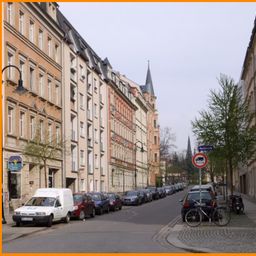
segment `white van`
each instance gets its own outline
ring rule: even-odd
[[[35,195],[22,206],[14,211],[13,220],[16,222],[16,226],[20,226],[21,223],[45,223],[49,227],[51,227],[53,221],[65,220],[63,221],[67,224],[70,220],[71,213],[74,209],[74,205],[72,192],[70,189],[54,188],[41,188],[37,189]]]

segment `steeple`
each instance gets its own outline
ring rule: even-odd
[[[150,66],[149,59],[148,62],[148,68],[146,77],[146,81],[145,86],[142,86],[143,93],[144,92],[146,92],[152,95],[153,96],[155,96],[154,92],[152,79],[151,75]]]

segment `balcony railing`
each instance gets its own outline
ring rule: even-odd
[[[90,109],[88,109],[87,112],[87,116],[89,120],[92,120],[92,114]]]
[[[88,134],[88,147],[92,147],[93,146],[92,143],[92,139],[91,136],[90,138]]]
[[[76,134],[75,130],[71,130],[71,138],[72,140],[76,140]]]
[[[92,174],[93,173],[92,168],[92,166],[89,162],[88,167],[88,173]]]
[[[74,161],[72,161],[72,171],[77,171],[76,168],[76,162]]]

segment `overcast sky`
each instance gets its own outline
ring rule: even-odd
[[[217,77],[222,73],[232,77],[238,82],[253,26],[256,10],[256,3],[75,3],[59,3],[61,11],[101,58],[108,57],[114,69],[125,75],[139,84],[145,84],[147,65],[147,61],[150,60],[150,64],[155,93],[157,97],[157,105],[161,127],[171,127],[176,136],[177,151],[181,151],[187,148],[188,135],[194,148],[195,142],[191,128],[191,120],[194,120],[200,110],[207,108],[207,102],[210,90],[219,88]]]

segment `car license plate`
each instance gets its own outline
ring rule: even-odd
[[[29,217],[22,217],[21,220],[24,221],[33,221],[33,218]]]
[[[206,203],[201,203],[201,206],[206,206]]]

